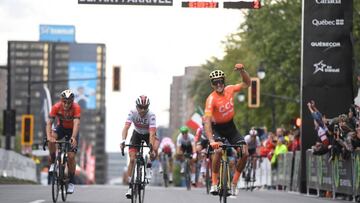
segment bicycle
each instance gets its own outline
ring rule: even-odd
[[[51,175],[52,195],[52,199],[54,203],[57,202],[58,197],[59,193],[61,193],[62,201],[65,202],[67,198],[67,191],[69,182],[68,171],[67,158],[67,154],[71,148],[71,146],[70,141],[55,141],[55,144],[57,144],[57,151],[55,160],[54,165],[54,169]],[[45,141],[43,147],[44,151],[45,150],[45,146],[48,142],[49,141]]]
[[[163,174],[164,186],[167,187],[168,187],[169,183],[168,167],[168,155],[162,152],[160,158],[161,164],[163,165],[161,165],[163,170]]]
[[[150,148],[150,152],[151,150],[151,144],[150,146],[146,145],[144,145],[145,141],[143,140],[142,140],[140,145],[128,144],[124,146],[130,147],[134,147],[138,148],[136,155],[135,165],[131,173],[132,175],[130,183],[131,191],[132,192],[131,201],[132,203],[136,203],[138,198],[138,203],[142,203],[144,202],[145,192],[145,187],[148,183],[149,182],[147,178],[146,177],[146,173],[147,157],[144,158],[143,153],[143,148],[146,147]],[[122,154],[124,157],[124,150],[122,150]]]
[[[205,177],[206,193],[208,194],[210,193],[211,181],[212,176],[211,175],[212,164],[211,159],[211,154],[213,154],[213,151],[210,145],[208,145],[206,153],[206,156],[204,160],[206,165]]]
[[[185,183],[187,190],[190,190],[191,188],[191,166],[192,154],[190,153],[184,153],[184,159],[185,157],[184,164],[184,169]]]
[[[233,147],[236,148],[240,148],[238,157],[241,158],[242,156],[242,146],[246,143],[240,143],[236,145],[223,144],[222,143],[220,147],[222,150],[222,155],[220,161],[219,184],[218,182],[219,194],[218,192],[220,202],[226,203],[227,201],[227,196],[231,196],[229,191],[231,188],[230,174],[229,163],[228,152],[227,148]]]
[[[246,165],[244,170],[244,174],[243,178],[245,179],[245,189],[248,190],[253,191],[254,187],[255,178],[256,172],[254,165],[254,159],[258,157],[259,156],[249,156],[251,157],[247,159]]]

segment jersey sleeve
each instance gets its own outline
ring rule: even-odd
[[[81,113],[81,107],[78,105],[74,105],[74,118],[76,118],[80,119]]]
[[[177,137],[176,145],[179,147],[181,144],[181,135],[180,133]]]
[[[49,118],[53,118],[54,119],[55,118],[57,113],[59,110],[59,108],[57,104],[56,104],[54,105],[53,105],[49,114]]]
[[[131,125],[133,118],[133,113],[134,112],[130,111],[125,122],[125,126],[131,126]]]
[[[209,95],[209,96],[206,101],[205,106],[205,110],[204,112],[205,116],[211,117],[213,113],[213,105],[214,99],[213,95]]]
[[[233,93],[240,92],[242,89],[242,85],[241,84],[238,84],[234,85],[228,85],[227,88],[231,89],[232,94]]]
[[[156,131],[156,118],[155,114],[151,114],[149,118],[150,119],[149,122],[149,130],[152,131]]]

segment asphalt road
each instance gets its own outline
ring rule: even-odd
[[[146,188],[145,203],[215,203],[219,202],[218,196],[207,195],[204,188],[195,188],[188,192],[185,188],[173,187],[166,188],[162,187],[149,186]],[[239,195],[235,197],[230,197],[227,202],[232,203],[239,202],[246,203],[305,203],[311,203],[334,202],[332,199],[319,198],[315,196],[309,196],[297,193],[271,190],[257,190],[252,192],[248,191],[240,191]],[[67,202],[76,203],[130,203],[131,201],[125,198],[126,186],[94,185],[85,186],[83,185],[77,185],[74,194],[68,196]],[[51,195],[51,186],[31,185],[0,185],[0,203],[48,203],[52,202]],[[345,202],[349,203],[351,201],[334,200],[337,202]],[[58,202],[62,202],[60,195],[58,201]]]

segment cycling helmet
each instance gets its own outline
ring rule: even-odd
[[[144,107],[147,108],[150,104],[149,98],[147,96],[143,95],[139,96],[136,100],[136,105],[140,107]]]
[[[188,127],[184,126],[181,126],[183,127],[179,127],[181,128],[179,129],[181,133],[187,133],[189,131]]]
[[[69,100],[73,101],[74,99],[74,94],[71,89],[67,89],[67,90],[62,91],[60,97],[61,95],[61,99],[64,100]]]
[[[249,131],[249,134],[252,136],[256,136],[257,134],[257,130],[253,128]]]
[[[221,70],[215,70],[213,71],[209,74],[210,81],[211,80],[219,78],[225,78],[225,73]]]

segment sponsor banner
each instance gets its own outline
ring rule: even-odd
[[[347,111],[349,107],[353,102],[353,90],[352,77],[354,64],[353,59],[353,49],[351,41],[353,6],[353,1],[337,0],[303,0],[303,22],[302,45],[302,107],[302,122],[303,120],[301,141],[303,150],[309,149],[317,141],[317,135],[314,129],[314,124],[306,103],[313,99],[322,113],[328,117],[335,117]],[[300,181],[305,181],[307,177],[303,174]],[[308,164],[302,157],[302,162]],[[328,99],[330,98],[342,98],[340,99]]]
[[[332,184],[332,169],[331,165],[328,160],[329,157],[326,155],[322,156],[317,156],[318,168],[319,187],[320,190],[326,190],[330,191],[333,189]]]
[[[97,78],[97,71],[96,62],[83,62],[69,61],[69,88],[73,90],[75,94],[75,101],[80,105],[82,109],[96,109],[96,88],[97,80],[94,78]],[[80,80],[82,79],[92,79],[90,80]]]
[[[337,156],[333,162],[332,167],[333,165],[333,177],[335,188],[335,192],[343,193],[346,194],[353,195],[353,191],[352,168],[352,161],[350,157],[348,160],[342,160]]]
[[[306,152],[307,166],[307,186],[309,190],[309,188],[316,189],[317,189],[318,185],[318,172],[317,168],[318,162],[317,164],[316,156],[314,156],[310,150]]]
[[[67,25],[41,25],[39,26],[40,36],[40,41],[44,41],[61,42],[75,42],[75,26]]]
[[[121,5],[139,5],[158,6],[172,6],[173,4],[173,0],[78,0],[78,4],[94,4]]]

